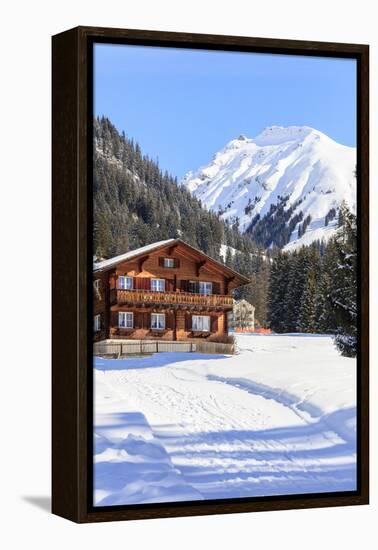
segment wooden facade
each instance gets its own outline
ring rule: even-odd
[[[138,249],[112,259],[95,263],[93,288],[94,304],[94,341],[109,339],[144,339],[185,340],[195,338],[206,338],[227,333],[227,317],[233,306],[231,291],[241,285],[246,284],[249,280],[179,239],[171,239]]]

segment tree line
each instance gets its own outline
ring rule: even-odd
[[[342,204],[339,211],[338,228],[336,235],[326,244],[314,243],[291,253],[279,252],[272,261],[267,300],[268,318],[270,326],[275,332],[282,333],[294,332],[334,334],[336,346],[343,355],[351,357],[355,356],[357,351],[357,231],[356,216],[350,212],[346,205]]]
[[[157,161],[143,154],[139,144],[122,133],[105,117],[94,119],[94,163],[93,184],[94,216],[94,252],[97,257],[111,257],[156,241],[172,238],[180,238],[203,251],[216,259],[220,260],[220,244],[225,244],[248,253],[259,253],[259,247],[248,237],[240,234],[238,230],[219,219],[216,214],[205,209],[199,200],[192,196],[185,187],[178,185],[176,178],[161,170]]]

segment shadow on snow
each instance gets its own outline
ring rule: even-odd
[[[341,433],[343,425],[355,418],[355,407],[326,415],[316,422],[303,425],[254,431],[236,429],[212,432],[200,432],[182,435],[175,430],[175,426],[159,425],[151,427],[142,413],[124,413],[111,415],[111,423],[96,428],[95,453],[101,453],[110,447],[121,451],[123,459],[95,463],[95,489],[104,495],[100,505],[145,502],[171,502],[185,500],[213,499],[345,491],[356,490],[355,438],[350,437],[343,441],[340,437],[332,437],[333,427],[337,427],[336,436]],[[107,431],[115,427],[127,429],[128,437],[109,441]],[[136,430],[144,430],[149,433],[150,439],[130,433]]]
[[[228,356],[216,354],[206,354],[191,352],[160,352],[147,357],[136,357],[132,356],[120,359],[107,359],[95,356],[94,359],[94,368],[101,371],[112,370],[127,370],[153,368],[157,368],[167,366],[171,364],[186,361],[191,362],[200,360],[204,361],[209,360],[219,360],[228,358]]]

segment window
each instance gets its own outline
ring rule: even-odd
[[[165,329],[165,314],[156,313],[152,313],[151,316],[151,328],[154,329]]]
[[[193,315],[192,318],[192,330],[195,331],[202,331],[209,332],[210,330],[210,318],[209,316],[205,316]]]
[[[151,279],[151,290],[157,292],[164,292],[165,290],[165,280],[163,279]]]
[[[163,263],[164,267],[169,268],[174,268],[175,264],[175,262],[173,258],[164,258]]]
[[[130,290],[128,289],[133,289],[133,278],[128,276],[119,276],[118,281],[118,288],[121,289],[125,289]]]
[[[199,284],[199,293],[208,295],[212,294],[212,283],[210,282],[206,282],[200,281]]]
[[[133,313],[131,312],[119,312],[119,327],[122,328],[133,328],[134,323],[133,318]]]
[[[94,332],[99,332],[101,329],[101,314],[98,314],[94,316]]]
[[[200,294],[209,295],[213,293],[213,283],[211,282],[197,281],[189,281],[188,286],[188,290],[193,293]]]
[[[159,266],[165,268],[179,268],[180,266],[180,261],[178,258],[166,257],[159,257]]]

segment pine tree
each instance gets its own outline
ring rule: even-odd
[[[94,236],[94,244],[93,248],[94,250],[95,256],[101,258],[106,256],[108,252],[112,245],[113,237],[110,228],[110,224],[108,219],[104,213],[99,213],[95,216],[93,228]]]
[[[231,268],[232,269],[234,264],[233,261],[233,256],[230,247],[227,247],[225,258],[225,262],[224,260],[225,265]]]
[[[316,314],[316,280],[315,273],[312,269],[308,274],[306,283],[302,298],[299,312],[298,327],[301,332],[310,333],[314,333],[317,331]]]
[[[330,300],[335,312],[336,328],[335,344],[342,355],[349,357],[355,357],[357,352],[357,229],[356,218],[349,210],[346,205],[342,205],[340,209],[339,220],[342,220],[342,224],[334,242],[337,262],[334,267],[333,282],[333,286],[330,296]]]
[[[268,293],[268,314],[269,324],[272,330],[279,333],[286,331],[285,306],[285,299],[287,294],[287,290],[289,269],[289,255],[279,252],[276,258],[274,258],[271,266]]]
[[[317,331],[321,333],[325,333],[334,334],[336,330],[336,324],[334,307],[331,301],[331,294],[334,282],[334,270],[337,260],[334,240],[332,239],[326,246],[323,242],[323,254],[321,260],[321,266],[319,273],[318,284],[316,298],[316,309]]]

